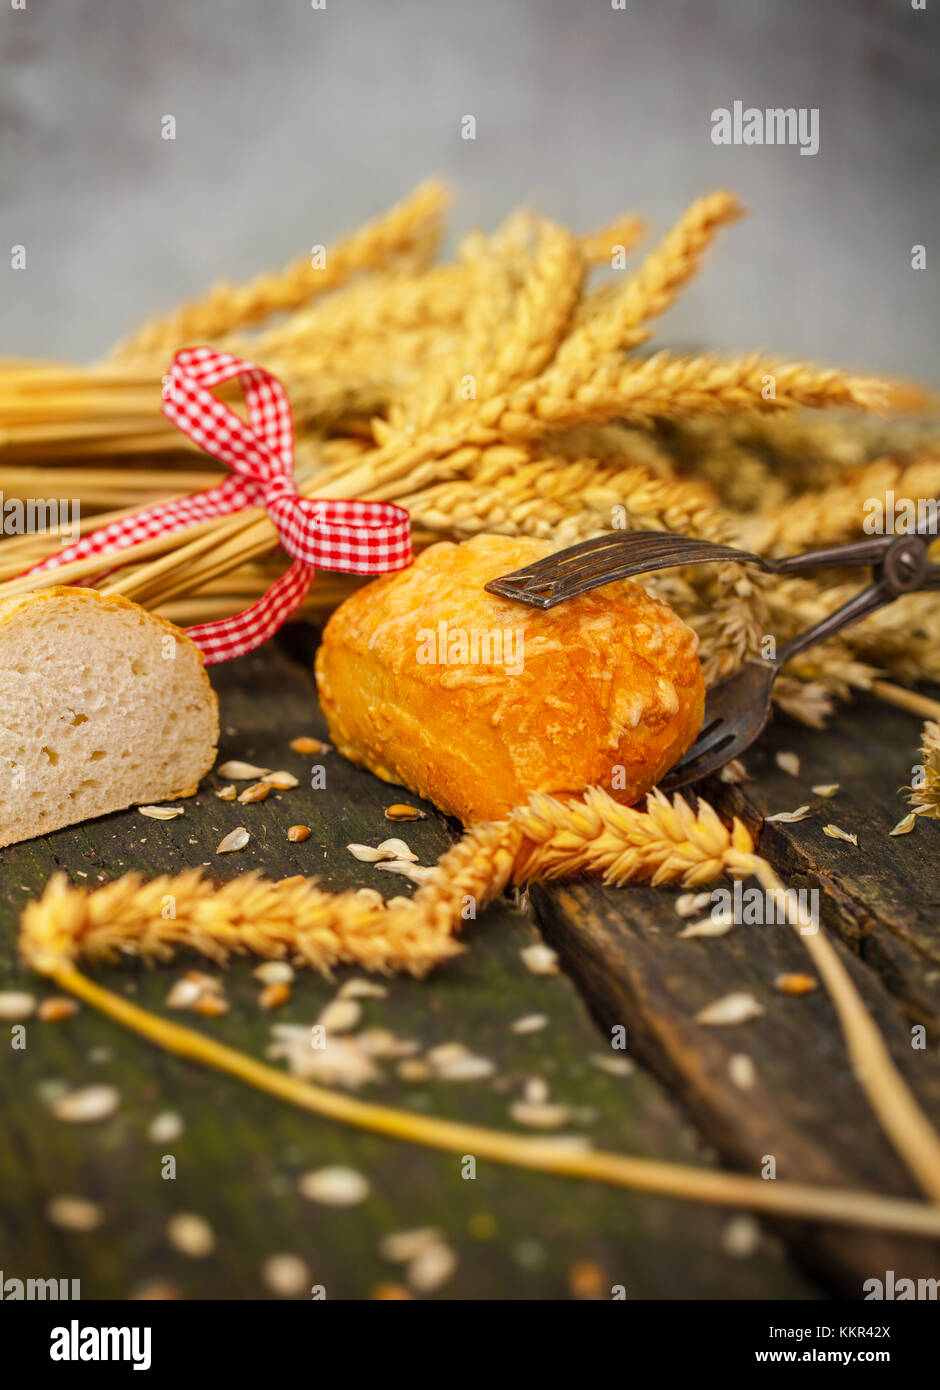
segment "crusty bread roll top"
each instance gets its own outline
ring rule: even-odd
[[[410,569],[383,577],[352,594],[328,620],[316,665],[320,699],[337,748],[387,781],[399,783],[464,821],[500,818],[536,790],[565,796],[597,783],[628,804],[655,784],[695,739],[703,716],[704,688],[695,635],[668,606],[624,580],[542,612],[486,593],[485,582],[549,554],[555,547],[542,541],[483,534],[462,544],[437,543],[422,553]]]

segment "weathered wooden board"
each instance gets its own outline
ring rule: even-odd
[[[603,1296],[620,1283],[631,1298],[819,1297],[822,1288],[790,1265],[774,1237],[765,1235],[749,1257],[731,1256],[722,1244],[731,1213],[481,1164],[475,1181],[461,1178],[459,1160],[321,1122],[229,1079],[166,1055],[87,1009],[64,1024],[28,1023],[26,1051],[12,1051],[0,1033],[0,1265],[6,1277],[80,1277],[83,1298],[133,1296],[156,1283],[191,1298],[257,1298],[267,1293],[260,1271],[266,1258],[281,1251],[301,1256],[328,1297],[371,1297],[378,1285],[401,1282],[401,1270],[380,1258],[379,1241],[391,1232],[434,1224],[442,1229],[459,1257],[457,1273],[438,1293],[445,1298],[560,1298],[597,1280]],[[159,822],[128,811],[0,852],[0,987],[49,992],[17,965],[15,939],[19,910],[57,868],[90,885],[135,867],[148,874],[204,863],[221,879],[255,867],[274,877],[303,870],[332,887],[374,885],[388,894],[411,891],[346,854],[349,840],[376,842],[391,832],[381,812],[394,796],[377,780],[328,753],[326,789],[309,788],[309,760],[290,753],[286,744],[299,732],[326,733],[316,706],[306,640],[297,632],[287,642],[212,671],[222,702],[222,756],[247,758],[296,771],[304,785],[257,805],[231,805],[214,798],[212,778],[177,821]],[[496,1077],[475,1083],[405,1083],[386,1062],[384,1080],[363,1094],[419,1111],[513,1129],[509,1108],[529,1077],[541,1076],[574,1113],[568,1131],[586,1134],[597,1146],[687,1162],[711,1162],[683,1113],[647,1071],[612,1078],[590,1062],[606,1048],[569,980],[531,975],[518,953],[537,936],[530,920],[507,904],[494,907],[468,934],[466,955],[425,982],[390,979],[388,999],[366,1001],[366,1021],[427,1047],[456,1039],[497,1063]],[[311,975],[298,981],[291,1001],[274,1017],[259,1011],[251,961],[220,971],[232,1010],[222,1019],[183,1021],[263,1058],[273,1021],[312,1023],[336,987]],[[367,1175],[372,1193],[361,1206],[335,1210],[299,1197],[297,1175],[337,1163]],[[113,1084],[122,1096],[117,1114],[100,1124],[71,1127],[52,1117],[47,1101],[60,1090],[97,1082]],[[149,972],[131,962],[99,972],[103,983],[160,1012],[170,985],[196,960],[190,957]],[[84,1196],[100,1204],[105,1221],[88,1234],[65,1233],[47,1220],[46,1202],[61,1194]],[[167,1242],[167,1220],[182,1211],[208,1219],[218,1242],[206,1258],[188,1259]],[[444,849],[455,831],[432,812],[426,821],[396,828],[428,864]],[[170,1145],[153,1143],[146,1134],[154,1116],[169,1110],[183,1117],[184,1135]],[[248,850],[219,858],[213,852],[223,834],[241,822],[253,832]],[[529,1013],[545,1015],[546,1027],[527,1035],[513,1033],[511,1023]],[[284,830],[298,820],[314,830],[304,844],[288,844]],[[177,1158],[176,1180],[161,1179],[161,1158],[168,1151]]]
[[[604,1029],[624,1024],[634,1052],[686,1105],[699,1130],[728,1164],[758,1175],[771,1155],[778,1177],[915,1194],[911,1181],[877,1126],[850,1068],[831,1005],[823,991],[800,997],[785,996],[773,987],[778,973],[813,971],[804,947],[789,925],[740,925],[720,938],[682,940],[669,892],[639,887],[613,891],[585,883],[533,889],[533,900],[546,933]],[[799,823],[765,825],[758,844],[791,888],[819,888],[824,930],[833,934],[902,1071],[930,1114],[940,1117],[940,1066],[935,1039],[925,1050],[912,1047],[911,1023],[937,1024],[940,883],[937,872],[940,824],[922,821],[909,836],[887,836],[907,808],[896,790],[909,781],[917,747],[918,721],[867,698],[841,713],[833,728],[822,735],[781,719],[745,761],[755,780],[729,788],[713,782],[704,790],[758,828],[764,815],[810,803],[815,814]],[[784,1235],[808,1266],[846,1296],[859,1297],[864,1279],[889,1268],[928,1272],[940,1268],[940,1249],[930,1243],[806,1226],[787,1226]],[[709,1028],[692,1021],[701,1007],[739,989],[755,994],[767,1014],[740,1027]],[[743,1089],[731,1080],[732,1057],[750,1056],[757,1076],[753,1088]],[[798,778],[779,770],[774,755],[793,750],[802,760]],[[827,822],[859,835],[859,848],[821,833]],[[838,782],[841,790],[830,800],[813,795],[810,786]]]
[[[888,834],[909,809],[901,789],[910,784],[918,753],[920,721],[871,697],[846,707],[822,735],[782,719],[746,761],[755,779],[734,789],[711,787],[717,799],[756,828],[768,813],[810,802],[814,816],[794,825],[764,825],[760,848],[788,881],[818,887],[825,898],[831,926],[869,964],[912,1021],[925,1024],[935,1041],[940,1040],[940,822],[920,820],[911,834],[892,837]],[[791,747],[802,755],[800,776],[797,780],[778,769],[774,754]],[[858,850],[821,832],[828,822],[858,836]],[[811,786],[839,782],[839,791],[829,800],[814,796]]]

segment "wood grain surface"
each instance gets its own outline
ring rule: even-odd
[[[322,1122],[222,1076],[170,1057],[85,1008],[64,1023],[28,1022],[26,1050],[0,1046],[0,1267],[7,1277],[80,1277],[83,1298],[165,1295],[236,1299],[272,1296],[261,1271],[272,1254],[297,1254],[329,1298],[369,1298],[403,1282],[403,1271],[380,1256],[379,1242],[392,1232],[438,1226],[457,1256],[456,1273],[432,1297],[478,1299],[605,1297],[619,1284],[629,1298],[814,1298],[826,1290],[795,1267],[774,1235],[740,1220],[740,1214],[481,1164],[474,1181],[462,1178],[460,1160]],[[456,834],[429,806],[427,820],[390,829],[383,808],[401,796],[331,752],[316,760],[291,753],[287,743],[299,733],[325,736],[310,670],[310,634],[297,630],[262,651],[214,670],[224,730],[219,758],[240,757],[296,772],[302,787],[250,806],[219,802],[212,775],[178,820],[162,822],[127,811],[4,850],[0,859],[0,988],[50,992],[18,965],[15,940],[20,909],[56,869],[89,886],[135,868],[149,874],[203,864],[220,880],[256,867],[272,878],[304,871],[333,888],[377,885],[387,896],[411,887],[351,858],[345,844],[402,834],[424,863],[432,863]],[[467,933],[467,953],[424,982],[390,978],[387,999],[366,1001],[364,1022],[428,1048],[457,1040],[494,1063],[494,1076],[477,1082],[403,1082],[391,1062],[361,1094],[414,1110],[524,1132],[509,1113],[528,1081],[539,1076],[571,1113],[564,1132],[585,1135],[595,1146],[686,1162],[716,1162],[679,1105],[643,1066],[627,1076],[609,1076],[592,1060],[611,1055],[570,979],[531,974],[519,951],[539,938],[533,922],[508,902],[496,905]],[[297,979],[291,1001],[274,1015],[259,1010],[252,961],[239,961],[221,972],[190,956],[150,971],[131,961],[95,972],[102,982],[158,1013],[173,982],[192,966],[221,976],[231,1011],[219,1020],[169,1014],[262,1058],[276,1022],[312,1023],[350,971],[330,983],[308,973]],[[342,1209],[310,1203],[296,1190],[299,1175],[334,1164],[355,1169],[371,1183],[367,1201]],[[121,1097],[116,1114],[97,1124],[69,1125],[54,1117],[49,1104],[64,1090],[94,1084],[113,1085]],[[215,1232],[215,1249],[201,1259],[184,1256],[168,1239],[167,1222],[180,1212],[202,1216]],[[100,1206],[103,1222],[94,1232],[66,1232],[50,1221],[46,1205],[60,1195],[84,1196]],[[183,1137],[164,1146],[147,1137],[153,1118],[169,1110],[183,1119]],[[224,834],[240,823],[253,835],[246,851],[222,857],[213,852]],[[299,821],[312,827],[310,840],[291,845],[285,828]],[[511,1025],[530,1014],[546,1020],[537,1032],[517,1034]],[[309,787],[312,763],[326,767],[326,788]],[[176,1180],[160,1177],[166,1153],[176,1157]]]

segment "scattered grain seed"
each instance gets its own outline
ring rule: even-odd
[[[357,1041],[362,1050],[369,1056],[391,1060],[415,1055],[419,1051],[420,1045],[416,1040],[399,1039],[390,1030],[381,1028],[367,1029],[357,1035]]]
[[[678,933],[679,938],[706,938],[719,937],[728,933],[735,925],[733,914],[729,911],[724,911],[701,919],[688,925]]]
[[[794,753],[781,751],[776,754],[775,761],[778,767],[786,773],[795,777],[799,776],[800,768],[800,758]]]
[[[382,1238],[379,1244],[380,1257],[391,1263],[401,1264],[408,1263],[415,1259],[429,1247],[443,1243],[442,1233],[438,1228],[426,1227],[392,1233]]]
[[[394,855],[388,855],[382,850],[378,848],[356,843],[349,843],[346,847],[356,860],[367,863],[375,863],[385,858],[394,858]]]
[[[138,806],[139,813],[147,817],[157,820],[171,820],[181,816],[185,813],[183,808],[165,806],[149,805],[144,806]]]
[[[313,737],[307,736],[300,736],[291,740],[289,745],[291,750],[299,754],[321,754],[330,750],[331,745]]]
[[[291,984],[295,977],[295,972],[292,966],[286,961],[266,961],[253,970],[253,976],[265,985],[282,984]]]
[[[543,943],[534,943],[520,951],[520,956],[527,969],[537,975],[555,975],[559,973],[557,953],[549,947]]]
[[[401,1061],[396,1068],[397,1075],[404,1081],[410,1083],[422,1083],[432,1079],[432,1070],[423,1059],[412,1058]]]
[[[457,1257],[453,1250],[442,1241],[428,1246],[423,1250],[408,1264],[406,1275],[408,1282],[417,1292],[428,1293],[435,1291],[451,1279],[457,1268]]]
[[[284,769],[267,774],[261,779],[263,783],[277,790],[294,789],[300,785],[297,777]]]
[[[385,809],[385,818],[394,821],[412,821],[426,818],[426,812],[406,804],[393,804]]]
[[[635,1072],[635,1065],[629,1058],[602,1054],[592,1054],[589,1060],[596,1068],[612,1076],[621,1077],[629,1076]]]
[[[756,1079],[756,1070],[752,1058],[746,1054],[738,1053],[731,1056],[728,1067],[729,1077],[734,1085],[743,1090],[749,1090],[754,1086]]]
[[[237,796],[236,788],[232,783],[214,792],[217,798],[224,801],[234,801]]]
[[[844,841],[852,844],[857,847],[858,845],[858,839],[856,834],[847,832],[832,824],[823,826],[823,832],[827,837]]]
[[[524,1100],[514,1102],[510,1108],[511,1117],[516,1123],[529,1127],[543,1129],[558,1129],[567,1122],[570,1116],[570,1109],[565,1105],[546,1101],[542,1102]]]
[[[93,1085],[68,1092],[55,1100],[52,1104],[52,1111],[57,1118],[69,1123],[95,1123],[110,1117],[118,1107],[120,1098],[116,1089],[108,1085]]]
[[[326,1205],[341,1207],[356,1205],[366,1199],[370,1191],[370,1184],[362,1174],[350,1168],[342,1166],[334,1166],[306,1173],[298,1181],[298,1189],[305,1198]]]
[[[216,769],[217,776],[235,781],[244,780],[252,780],[270,775],[270,769],[231,759]]]
[[[718,775],[722,782],[733,785],[750,780],[750,776],[741,760],[732,760],[721,768]]]
[[[269,1257],[263,1264],[261,1273],[263,1282],[270,1291],[281,1297],[294,1297],[307,1292],[311,1285],[311,1273],[307,1264],[298,1256],[291,1254],[276,1254]]]
[[[899,821],[889,833],[892,836],[896,836],[909,833],[914,829],[917,818],[917,812],[911,812]]]
[[[24,991],[7,991],[0,993],[0,1019],[7,1021],[22,1021],[32,1016],[36,1008],[36,1000],[34,996]]]
[[[520,1017],[509,1026],[513,1034],[526,1035],[540,1030],[548,1025],[548,1017],[542,1014],[531,1014]]]
[[[280,1007],[291,998],[291,988],[285,981],[266,985],[259,995],[258,1000],[260,1009],[268,1011]]]
[[[165,999],[165,1007],[176,1009],[191,1009],[197,1001],[205,992],[205,987],[198,982],[190,979],[182,978],[174,983]]]
[[[435,1068],[438,1078],[442,1080],[459,1082],[481,1080],[493,1075],[495,1071],[495,1066],[489,1059],[469,1054],[462,1057],[456,1057]]]
[[[777,976],[774,982],[775,986],[780,992],[790,995],[799,996],[815,991],[818,987],[818,982],[814,977],[804,973],[793,972],[795,973],[783,973]]]
[[[209,1017],[219,1017],[225,1015],[229,1010],[229,1003],[220,996],[211,994],[204,994],[192,1004],[192,1010],[202,1016]]]
[[[249,843],[250,835],[245,827],[237,827],[224,837],[217,848],[216,853],[226,853],[241,850]]]
[[[400,860],[407,860],[413,862],[418,862],[418,856],[413,853],[408,845],[401,839],[393,838],[386,840],[379,844],[378,849],[385,852],[388,857]]]
[[[591,1260],[584,1259],[576,1261],[571,1267],[568,1276],[569,1287],[574,1298],[584,1300],[596,1300],[601,1298],[607,1281],[604,1271],[597,1263]]]
[[[398,874],[418,884],[423,884],[428,880],[434,871],[433,866],[424,866],[401,859],[388,859],[373,865],[377,870]]]
[[[171,1111],[164,1111],[154,1117],[147,1130],[148,1137],[152,1142],[163,1145],[171,1143],[177,1140],[182,1136],[184,1128],[183,1120],[179,1114]]]
[[[40,1004],[38,1010],[38,1017],[43,1021],[54,1023],[62,1021],[75,1015],[79,1009],[78,1003],[71,998],[59,996],[44,999]]]
[[[386,998],[389,992],[385,986],[369,980],[360,978],[354,978],[345,982],[339,991],[337,996],[338,1000],[371,998],[376,999]]]
[[[94,1203],[82,1197],[66,1196],[58,1196],[49,1200],[46,1207],[46,1215],[51,1224],[65,1230],[76,1232],[90,1232],[102,1224],[103,1216],[101,1208]]]
[[[311,831],[308,826],[301,824],[296,824],[288,828],[287,835],[288,841],[296,843],[305,841],[311,836]]]
[[[449,1042],[437,1045],[428,1051],[427,1060],[435,1068],[449,1064],[451,1061],[471,1055],[469,1049],[461,1042]]]
[[[340,1086],[354,1091],[366,1084],[382,1080],[382,1074],[355,1038],[327,1035],[324,1046],[315,1048],[311,1046],[310,1028],[296,1025],[279,1025],[271,1030],[276,1040],[268,1049],[268,1057],[284,1058],[291,1074],[303,1079],[314,1080],[328,1086]]]
[[[291,984],[293,979],[293,966],[284,960],[265,960],[251,972],[256,980],[260,980],[262,984]]]
[[[524,1100],[532,1104],[543,1104],[549,1100],[549,1087],[544,1078],[536,1076],[529,1078],[526,1082],[524,1090]]]
[[[184,979],[199,986],[202,990],[221,995],[223,987],[221,979],[195,969],[190,969],[184,975]]]
[[[272,789],[270,785],[266,782],[256,782],[245,788],[238,796],[237,800],[243,804],[250,804],[263,801],[269,796]]]
[[[722,1244],[727,1254],[737,1258],[745,1258],[754,1254],[760,1244],[760,1228],[751,1216],[742,1214],[733,1218],[725,1228],[722,1237]]]
[[[707,891],[698,893],[683,893],[675,901],[676,914],[683,918],[693,916],[707,906],[712,900],[712,894]]]
[[[361,1005],[353,999],[336,998],[326,1005],[316,1021],[327,1033],[347,1033],[353,1031],[360,1022],[362,1015]]]
[[[764,818],[766,823],[795,823],[807,818],[811,813],[809,805],[803,805],[792,811],[786,811],[775,813]]]
[[[708,1026],[721,1026],[738,1025],[761,1015],[765,1012],[763,1008],[752,994],[744,992],[734,992],[701,1009],[694,1017],[695,1022]]]
[[[171,1217],[167,1225],[167,1233],[170,1243],[181,1253],[192,1258],[202,1258],[211,1254],[215,1246],[215,1238],[211,1226],[203,1217],[192,1213],[178,1213]]]
[[[815,795],[828,799],[832,798],[838,792],[840,783],[834,783],[832,784],[822,784],[814,785],[811,789]]]

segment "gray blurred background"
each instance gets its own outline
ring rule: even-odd
[[[725,232],[705,271],[663,323],[660,341],[795,355],[938,380],[938,133],[940,129],[940,0],[921,13],[906,0],[629,0],[620,11],[604,0],[327,0],[323,11],[299,0],[30,0],[22,12],[5,2],[0,9],[0,280],[0,354],[92,358],[143,318],[202,292],[215,278],[243,279],[333,238],[393,202],[428,173],[446,174],[457,188],[454,229],[492,225],[521,200],[585,230],[626,209],[637,209],[664,227],[694,196],[719,185],[739,190],[753,216]],[[710,112],[737,100],[758,107],[819,107],[820,152],[807,158],[796,147],[713,146]],[[27,246],[27,270],[10,270],[8,247]],[[927,246],[927,270],[910,268],[914,243]],[[161,117],[176,116],[177,140],[160,139]],[[461,116],[477,120],[477,140],[460,139]]]

